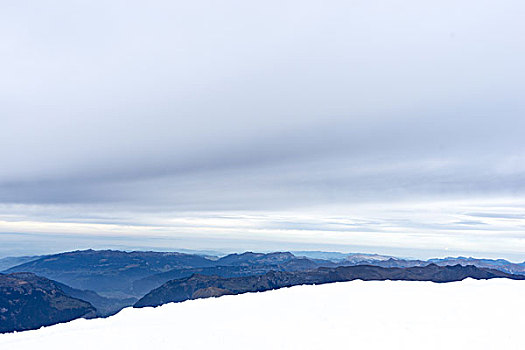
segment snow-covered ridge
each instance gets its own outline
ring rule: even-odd
[[[0,335],[0,349],[216,349],[329,349],[353,347],[371,349],[381,348],[400,349],[524,349],[525,343],[522,333],[525,322],[522,316],[525,312],[525,282],[501,279],[479,281],[468,279],[461,282],[438,284],[430,282],[386,281],[356,281],[315,286],[299,286],[267,292],[194,300],[176,304],[168,304],[157,308],[125,309],[115,316],[106,319],[78,320],[33,331]]]

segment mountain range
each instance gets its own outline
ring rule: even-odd
[[[214,262],[202,256],[172,252],[128,252],[109,250],[96,251],[92,250],[83,250],[50,255],[9,268],[5,273],[20,272],[31,272],[44,277],[58,281],[78,289],[89,289],[107,297],[125,298],[136,297],[132,290],[133,281],[150,275],[175,269],[179,269],[214,266]]]
[[[467,278],[500,278],[525,279],[525,264],[517,264],[502,260],[463,258],[432,259],[427,261],[406,259],[374,254],[351,254],[320,252],[287,252],[230,254],[223,257],[173,252],[129,252],[110,250],[84,250],[41,256],[4,258],[0,260],[0,266],[6,267],[1,276],[2,282],[0,315],[4,325],[1,332],[30,329],[80,317],[107,317],[128,306],[153,306],[168,302],[280,288],[300,284],[319,284],[357,279],[370,280],[394,279],[444,282],[455,281]],[[47,318],[41,315],[28,318],[35,309],[46,310]],[[65,308],[57,300],[65,301],[73,308]]]

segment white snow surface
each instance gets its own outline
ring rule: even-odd
[[[0,349],[250,349],[350,349],[525,349],[525,281],[498,279],[480,281],[468,279],[461,282],[438,284],[430,282],[386,281],[356,281],[315,286],[299,286],[272,291],[189,301],[152,308],[135,309],[129,308],[108,319],[79,320],[31,331],[0,335]]]

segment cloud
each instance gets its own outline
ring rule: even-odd
[[[519,219],[517,220],[525,219],[525,215],[521,214],[505,213],[486,213],[480,212],[482,213],[467,213],[466,215],[474,217],[488,218],[507,219]]]
[[[273,210],[300,213],[316,208],[395,205],[401,203],[435,203],[441,201],[512,201],[523,196],[525,188],[525,142],[523,138],[525,105],[523,101],[525,48],[521,39],[525,31],[521,15],[525,5],[516,2],[492,3],[442,1],[434,4],[411,1],[334,1],[324,4],[312,1],[269,1],[256,5],[229,0],[223,3],[162,1],[148,2],[58,2],[44,5],[37,1],[0,5],[0,64],[0,116],[0,202],[5,214],[18,216],[29,222],[65,222],[138,226],[149,216],[149,222],[174,212],[202,218],[209,212],[245,212],[257,215]],[[472,221],[458,209],[443,223],[415,223],[420,230],[457,232],[498,229],[465,223]],[[304,231],[354,230],[341,224],[307,224],[291,220],[272,224],[267,227],[291,233],[294,226]],[[365,232],[378,230],[372,222],[388,223],[388,211],[368,212],[356,229]],[[394,247],[397,236],[389,236],[387,243]]]

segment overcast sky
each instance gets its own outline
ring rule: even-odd
[[[0,231],[0,256],[86,247],[181,248],[229,250],[307,249],[378,252],[420,257],[465,254],[525,260],[525,21],[525,2],[517,0],[489,1],[471,0],[289,1],[64,1],[9,1],[0,3]]]

